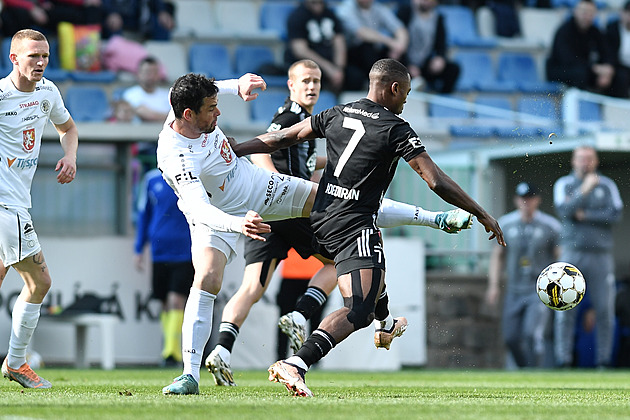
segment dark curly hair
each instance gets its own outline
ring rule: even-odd
[[[199,112],[203,104],[205,98],[214,97],[218,94],[218,89],[215,83],[215,79],[206,77],[205,75],[190,73],[178,78],[172,86],[170,94],[170,101],[176,118],[181,118],[185,109],[188,108],[195,112]]]

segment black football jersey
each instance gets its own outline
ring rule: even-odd
[[[281,173],[298,177],[309,180],[315,171],[316,159],[316,144],[315,140],[311,140],[287,148],[275,151],[271,155],[272,161],[277,170]],[[289,127],[301,121],[310,116],[309,112],[305,110],[298,104],[287,98],[282,108],[275,114],[271,124],[267,130],[268,132],[277,131],[283,128]]]
[[[311,125],[317,137],[326,137],[327,163],[320,182],[311,218],[319,242],[324,245],[338,243],[358,228],[374,226],[375,217],[381,201],[394,175],[400,156],[407,161],[425,151],[425,147],[407,122],[384,107],[366,98],[343,105],[335,106],[312,117]]]

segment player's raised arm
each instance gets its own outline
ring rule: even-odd
[[[311,126],[311,118],[309,117],[290,127],[281,130],[264,133],[250,140],[237,144],[233,149],[237,156],[242,156],[261,153],[271,153],[279,149],[286,148],[296,144],[316,137]]]
[[[435,164],[428,154],[425,152],[417,155],[408,162],[411,167],[425,180],[431,190],[446,201],[475,215],[480,223],[485,227],[486,232],[493,232],[488,240],[496,239],[499,245],[506,245],[501,228],[496,220],[471,197],[454,181]]]

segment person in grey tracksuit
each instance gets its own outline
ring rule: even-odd
[[[554,186],[554,205],[563,227],[561,238],[561,260],[575,265],[583,274],[587,285],[587,293],[596,312],[596,366],[604,367],[610,364],[613,341],[615,285],[613,250],[613,225],[620,221],[623,204],[615,181],[597,172],[599,161],[596,150],[589,146],[580,146],[574,150],[571,161],[573,172],[558,179]],[[571,366],[573,362],[574,335],[577,311],[569,310],[556,313],[554,325],[555,335],[554,347],[557,366]]]

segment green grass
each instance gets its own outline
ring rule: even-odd
[[[22,418],[77,419],[81,418],[100,419],[237,419],[359,419],[363,420],[420,419],[477,420],[500,419],[630,419],[630,371],[620,370],[596,371],[592,370],[511,372],[478,370],[467,371],[443,370],[405,370],[398,372],[344,372],[312,371],[307,376],[307,383],[316,396],[310,399],[290,397],[282,385],[268,382],[264,371],[235,371],[236,388],[215,387],[210,376],[204,368],[199,396],[163,396],[160,389],[181,372],[167,369],[119,369],[114,371],[59,369],[48,368],[37,371],[54,384],[52,390],[28,390],[4,379],[0,383],[0,420]]]

